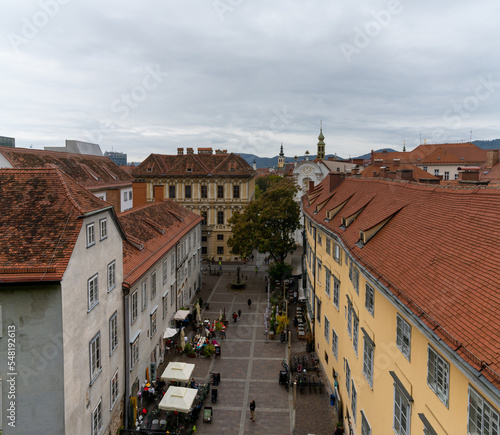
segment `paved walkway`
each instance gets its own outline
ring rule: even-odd
[[[221,348],[221,357],[207,359],[201,358],[192,359],[184,356],[174,356],[172,360],[195,363],[194,378],[198,381],[209,381],[211,371],[219,372],[221,377],[220,385],[213,387],[218,389],[218,401],[214,404],[210,404],[210,395],[204,404],[213,407],[213,423],[203,423],[202,414],[197,422],[197,434],[256,434],[277,435],[294,433],[298,435],[309,434],[330,435],[334,429],[333,408],[329,404],[329,392],[324,388],[322,394],[306,393],[301,395],[297,392],[297,409],[295,431],[293,431],[293,399],[292,388],[289,393],[278,381],[282,361],[288,358],[288,345],[283,343],[278,339],[266,340],[264,324],[264,320],[267,304],[267,293],[265,287],[265,273],[264,256],[259,254],[251,264],[240,265],[242,274],[248,278],[246,288],[242,290],[232,290],[229,283],[236,280],[236,265],[223,265],[223,272],[221,276],[204,274],[202,290],[199,295],[204,301],[209,303],[209,309],[202,310],[202,318],[215,318],[224,311],[229,323],[226,334],[226,339],[220,340]],[[296,339],[295,331],[292,331],[291,355],[305,354],[305,343]],[[250,420],[249,403],[252,399],[256,401],[255,423]],[[233,326],[232,313],[242,310],[241,318]],[[247,304],[249,297],[252,301],[250,310]],[[259,267],[259,272],[255,273],[255,264]]]

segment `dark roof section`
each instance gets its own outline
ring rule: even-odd
[[[209,176],[236,177],[250,177],[254,176],[255,172],[251,166],[241,157],[235,153],[199,154],[190,154],[170,155],[152,154],[145,159],[140,165],[133,170],[132,175],[136,178],[163,177],[205,177]]]
[[[113,205],[100,200],[57,168],[47,168],[43,169],[0,169],[0,229],[0,283],[7,282],[61,281],[79,234],[83,221],[81,217],[106,209],[113,211]]]
[[[1,147],[0,152],[10,163],[15,168],[41,168],[53,165],[59,168],[75,180],[84,187],[92,191],[103,189],[127,187],[131,185],[133,178],[107,157],[63,152],[20,148],[13,148]]]

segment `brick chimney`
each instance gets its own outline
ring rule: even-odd
[[[458,168],[459,172],[459,179],[460,181],[469,182],[475,182],[479,181],[479,176],[480,168],[478,167],[464,167],[462,168]]]
[[[344,177],[345,176],[341,173],[335,172],[331,172],[328,174],[329,180],[329,192],[332,192],[339,184],[343,179]]]
[[[380,169],[380,177],[383,178],[388,178],[388,176],[389,168],[385,166],[381,166]]]
[[[393,165],[395,166],[399,166],[400,160],[401,159],[393,159]]]
[[[154,197],[154,202],[159,202],[163,200],[164,198],[164,186],[162,185],[154,185],[154,192],[153,199]]]
[[[186,154],[193,154],[194,152],[193,148],[186,148]]]
[[[498,161],[498,156],[499,150],[487,150],[487,162],[486,162],[488,167],[493,167]]]
[[[396,180],[403,181],[413,181],[413,170],[411,169],[397,169],[396,174]]]
[[[184,149],[182,148],[177,148],[177,151],[178,155],[183,155],[184,151]]]
[[[314,181],[309,181],[309,187],[308,192],[312,192],[312,191],[314,188]]]

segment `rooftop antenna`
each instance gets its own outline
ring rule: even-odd
[[[472,129],[470,132],[470,142],[472,142]]]

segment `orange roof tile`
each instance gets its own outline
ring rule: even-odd
[[[54,165],[59,168],[87,189],[91,190],[106,189],[112,187],[125,187],[131,185],[133,178],[107,157],[54,151],[19,148],[0,147],[0,152],[10,163],[15,168],[40,168]]]
[[[123,244],[124,262],[124,282],[131,286],[169,251],[181,238],[202,221],[202,218],[169,199],[157,202],[151,203],[122,212],[117,217],[129,241],[125,240]],[[143,249],[139,249],[134,245],[141,245]]]
[[[44,169],[0,169],[0,208],[2,212],[0,216],[0,282],[59,281],[63,276],[81,228],[83,215],[108,208],[112,210],[112,205],[100,200],[57,168],[46,168]]]
[[[498,315],[500,279],[500,252],[497,241],[500,237],[500,188],[454,188],[372,179],[346,178],[333,190],[337,193],[315,214],[317,204],[321,204],[330,194],[328,176],[321,184],[325,189],[314,189],[321,193],[308,204],[304,196],[304,211],[313,220],[337,234],[357,260],[427,323],[454,350],[461,346],[461,355],[498,387],[500,383],[500,319]],[[364,246],[356,244],[360,237],[360,231],[375,226],[378,215],[381,221],[387,216],[387,211],[399,210],[387,224],[376,233]],[[365,207],[353,222],[344,230],[340,229],[341,220],[364,205]],[[351,198],[340,212],[329,221],[325,221],[327,211],[347,200]]]

